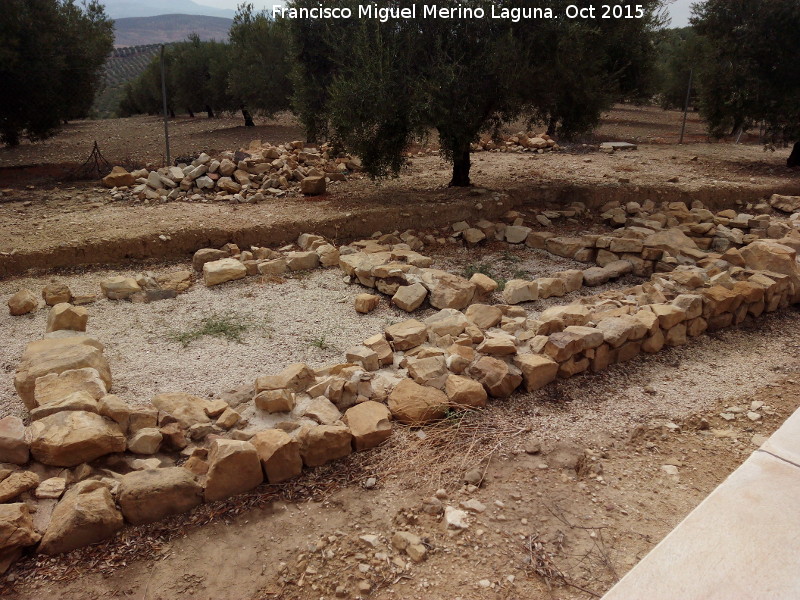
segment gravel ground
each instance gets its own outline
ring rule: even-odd
[[[145,403],[158,393],[181,391],[203,396],[213,395],[251,381],[261,374],[273,374],[293,362],[306,362],[314,368],[341,361],[345,350],[402,318],[401,314],[386,303],[369,315],[358,315],[353,309],[353,299],[364,288],[344,284],[341,270],[316,271],[281,283],[260,283],[256,277],[211,288],[197,284],[176,299],[146,304],[101,300],[88,307],[90,316],[87,333],[104,343],[114,379],[113,391],[128,402]],[[5,375],[0,382],[0,415],[25,413],[13,387],[13,373],[26,344],[43,336],[48,311],[41,309],[32,315],[11,318],[5,310],[0,319],[6,342],[0,350],[0,367]],[[185,346],[174,339],[175,335],[193,330],[203,319],[213,315],[230,317],[247,326],[240,342],[205,336]],[[112,275],[134,275],[132,271],[95,271],[84,275],[58,277],[76,293],[99,292],[99,280]],[[5,298],[24,286],[38,294],[48,278],[20,278],[0,283],[0,296]]]

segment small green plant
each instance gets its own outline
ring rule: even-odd
[[[180,342],[185,348],[192,342],[204,336],[208,336],[226,339],[232,341],[243,343],[242,336],[248,329],[248,324],[243,321],[237,316],[215,314],[205,318],[195,327],[182,332],[173,332],[170,337],[175,341]]]
[[[498,285],[497,291],[502,292],[505,288],[507,281],[505,278],[495,275],[488,264],[484,263],[479,265],[472,264],[465,266],[464,273],[465,278],[470,279],[475,273],[480,273],[494,280]]]
[[[255,324],[255,329],[261,332],[263,338],[267,339],[271,339],[274,332],[271,319],[269,316],[265,316]]]
[[[443,420],[447,423],[450,424],[458,425],[467,417],[475,411],[469,409],[463,408],[452,407],[447,410]]]
[[[511,251],[505,250],[500,260],[506,263],[515,264],[519,263],[522,259],[515,255],[510,252]]]
[[[480,273],[494,279],[490,266],[484,263],[479,265],[471,264],[466,266],[464,270],[464,276],[468,279],[477,273]]]
[[[514,279],[520,279],[524,280],[530,278],[530,273],[524,270],[517,270],[513,272],[512,277]]]
[[[288,277],[292,279],[295,279],[300,281],[304,281],[310,278],[313,274],[313,270],[303,270],[301,271],[295,271],[291,273]]]
[[[315,347],[321,350],[326,350],[331,347],[326,341],[325,335],[323,335],[313,339],[309,343],[310,346]]]

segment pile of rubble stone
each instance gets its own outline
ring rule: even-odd
[[[190,162],[153,170],[145,169],[129,172],[118,165],[101,182],[110,189],[113,199],[134,199],[148,202],[182,200],[207,202],[214,200],[238,203],[257,203],[269,197],[280,197],[296,190],[305,195],[324,195],[328,183],[344,181],[348,176],[361,171],[361,161],[350,156],[335,156],[328,145],[308,149],[301,140],[276,146],[255,141],[245,150],[223,152],[215,159],[204,152]]]
[[[471,144],[470,148],[472,153],[487,152],[510,152],[521,153],[525,152],[542,154],[546,152],[557,151],[562,149],[553,138],[545,133],[518,132],[512,135],[501,136],[496,139],[483,139]],[[407,156],[416,156],[437,155],[442,152],[433,148],[425,148],[413,153],[409,152]]]
[[[215,158],[203,152],[193,160],[157,169],[141,169],[130,172],[117,165],[102,180],[115,200],[135,200],[149,202],[181,200],[199,202],[222,201],[237,203],[257,203],[272,197],[280,197],[296,192],[309,196],[325,194],[328,184],[344,181],[362,170],[360,159],[347,155],[336,155],[328,144],[307,148],[303,141],[295,141],[280,145],[264,144],[258,139],[246,149],[222,152]],[[521,132],[497,141],[481,141],[472,145],[472,152],[490,151],[499,152],[547,152],[560,149],[557,144],[548,134],[528,134]]]
[[[470,280],[431,267],[432,261],[421,253],[422,238],[412,232],[376,235],[338,248],[319,236],[304,234],[297,242],[302,250],[257,248],[243,251],[231,243],[221,250],[204,249],[195,254],[193,268],[202,272],[206,286],[251,275],[336,264],[355,282],[391,296],[401,309],[425,302],[440,310],[424,320],[410,319],[387,327],[345,352],[344,361],[315,371],[302,363],[284,368],[278,375],[263,375],[214,401],[183,393],[158,394],[146,405],[131,405],[113,394],[111,368],[103,353],[103,344],[85,334],[88,311],[73,304],[69,290],[55,284],[42,294],[51,306],[45,338],[27,344],[15,376],[15,387],[29,412],[29,422],[10,416],[0,420],[0,462],[20,466],[0,471],[0,569],[5,569],[27,548],[57,554],[111,537],[126,524],[143,524],[190,510],[201,503],[224,499],[265,483],[281,483],[309,469],[383,443],[392,433],[392,421],[417,426],[443,418],[449,410],[474,409],[487,405],[488,398],[506,398],[523,385],[528,392],[542,388],[556,379],[599,370],[685,343],[707,331],[716,331],[800,302],[797,231],[791,230],[780,239],[757,239],[786,232],[754,217],[740,248],[736,240],[724,252],[704,252],[702,237],[712,238],[708,245],[713,250],[717,233],[746,221],[673,204],[646,212],[652,226],[626,219],[642,219],[640,211],[626,218],[625,228],[606,236],[582,236],[580,242],[551,242],[558,238],[523,235],[515,213],[493,227],[509,243],[544,239],[546,249],[597,262],[602,251],[614,254],[648,279],[633,288],[614,290],[549,309],[533,318],[523,306],[486,303],[498,283],[479,273]],[[105,280],[101,287],[108,298],[121,299],[146,292],[136,277],[129,282]],[[574,287],[587,271],[564,272],[547,279],[569,280]],[[704,236],[690,238],[691,225],[714,223]],[[166,280],[190,285],[193,274],[184,272]],[[657,234],[658,244],[646,242]]]
[[[537,134],[528,132],[520,132],[516,134],[502,137],[500,140],[482,140],[471,145],[472,152],[490,151],[499,152],[532,152],[541,153],[560,150],[560,148],[554,139],[546,133]]]

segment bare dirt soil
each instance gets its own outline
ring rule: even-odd
[[[351,598],[452,600],[547,598],[580,599],[600,596],[645,555],[799,406],[800,313],[790,309],[649,357],[642,357],[597,375],[582,376],[492,405],[484,412],[458,414],[436,426],[419,430],[398,426],[386,446],[314,470],[288,485],[270,486],[154,525],[127,529],[114,540],[57,557],[27,557],[0,580],[0,596],[12,598],[263,599]],[[292,240],[302,231],[320,231],[339,242],[375,231],[443,226],[463,218],[495,217],[513,207],[583,201],[598,206],[608,200],[699,200],[719,206],[768,197],[772,192],[800,190],[799,175],[784,168],[787,150],[765,153],[759,145],[706,144],[702,124],[690,114],[690,145],[676,146],[681,114],[652,108],[616,107],[590,141],[620,139],[644,143],[635,153],[603,154],[579,143],[548,155],[482,153],[474,155],[474,183],[502,194],[447,189],[449,166],[435,155],[416,157],[399,179],[378,183],[360,179],[336,186],[321,200],[287,198],[257,205],[112,203],[107,192],[91,184],[56,184],[64,165],[82,161],[96,138],[111,162],[143,164],[162,160],[160,120],[150,117],[74,124],[53,140],[0,153],[0,296],[54,276],[91,289],[109,271],[96,266],[117,261],[116,273],[184,265],[193,249],[227,242],[271,244]],[[123,382],[133,395],[143,381],[153,389],[165,383],[191,387],[197,367],[236,365],[238,355],[258,352],[260,339],[248,339],[248,346],[205,339],[185,350],[163,339],[165,323],[193,319],[213,306],[274,315],[268,324],[279,359],[328,360],[327,351],[312,343],[319,307],[344,297],[342,319],[358,286],[347,288],[331,272],[267,289],[252,281],[226,286],[224,291],[195,290],[175,301],[138,307],[102,302],[91,309],[90,328],[99,316],[117,323],[97,326],[111,339]],[[174,155],[245,147],[253,137],[276,143],[303,137],[288,119],[246,130],[233,119],[175,121]],[[455,273],[487,261],[501,277],[556,269],[536,253],[443,252],[437,258]],[[43,313],[0,325],[9,338],[2,356],[3,377],[10,380],[21,346],[41,328]],[[408,530],[423,538],[428,558],[417,564],[390,545],[397,530]],[[437,509],[472,501],[467,530],[447,531]],[[396,317],[388,309],[332,335],[342,344]],[[221,393],[230,379],[251,376],[257,362],[248,355],[237,372],[221,377],[217,389],[207,376],[194,382],[203,393]],[[275,317],[288,296],[313,292],[319,283],[319,303]],[[763,402],[756,422],[746,417],[754,402]],[[10,388],[2,387],[5,411],[13,410]],[[577,221],[567,226],[577,231],[592,225]],[[274,359],[264,353],[262,362],[269,371]],[[169,264],[133,261],[169,258]],[[19,274],[29,267],[45,272]]]
[[[139,166],[149,163],[161,165],[165,157],[163,117],[157,116],[138,116],[129,118],[76,121],[65,126],[57,136],[41,142],[25,141],[17,148],[0,148],[0,168],[82,163],[91,152],[94,141],[98,142],[103,155],[112,163]],[[281,143],[305,138],[302,128],[291,114],[283,113],[272,119],[256,118],[256,127],[245,128],[240,115],[226,116],[208,119],[199,114],[193,118],[183,115],[169,120],[171,157],[195,156],[204,151],[210,153],[247,146],[251,140],[260,139],[274,143]],[[628,105],[619,105],[604,115],[599,129],[583,141],[589,142],[615,140],[648,143],[678,142],[683,114],[678,111],[664,111],[656,107],[640,107]],[[689,113],[686,142],[709,142],[704,124],[695,113]],[[439,148],[435,136],[421,142],[415,149]],[[524,122],[506,126],[506,133],[512,133],[525,128]]]
[[[139,116],[130,118],[75,121],[65,126],[58,135],[47,140],[33,143],[25,141],[16,148],[0,148],[0,167],[13,167],[67,163],[80,165],[90,154],[94,141],[98,142],[102,155],[112,163],[142,166],[148,163],[163,164],[165,155],[163,118],[159,116]],[[257,127],[245,128],[241,116],[226,116],[210,119],[198,114],[195,118],[181,116],[169,120],[171,157],[196,156],[201,152],[218,152],[246,145],[253,139],[262,139],[275,143],[304,139],[302,130],[290,115],[281,115],[273,120],[258,120]]]

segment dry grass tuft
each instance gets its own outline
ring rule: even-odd
[[[494,406],[492,411],[472,411],[452,412],[446,419],[422,429],[396,426],[392,436],[385,445],[373,452],[366,454],[364,469],[379,480],[398,477],[410,473],[416,473],[418,485],[433,488],[453,489],[462,485],[464,473],[473,468],[485,468],[493,456],[510,452],[517,437],[530,431],[530,427],[519,427],[519,420],[507,410],[496,410],[499,406]]]

